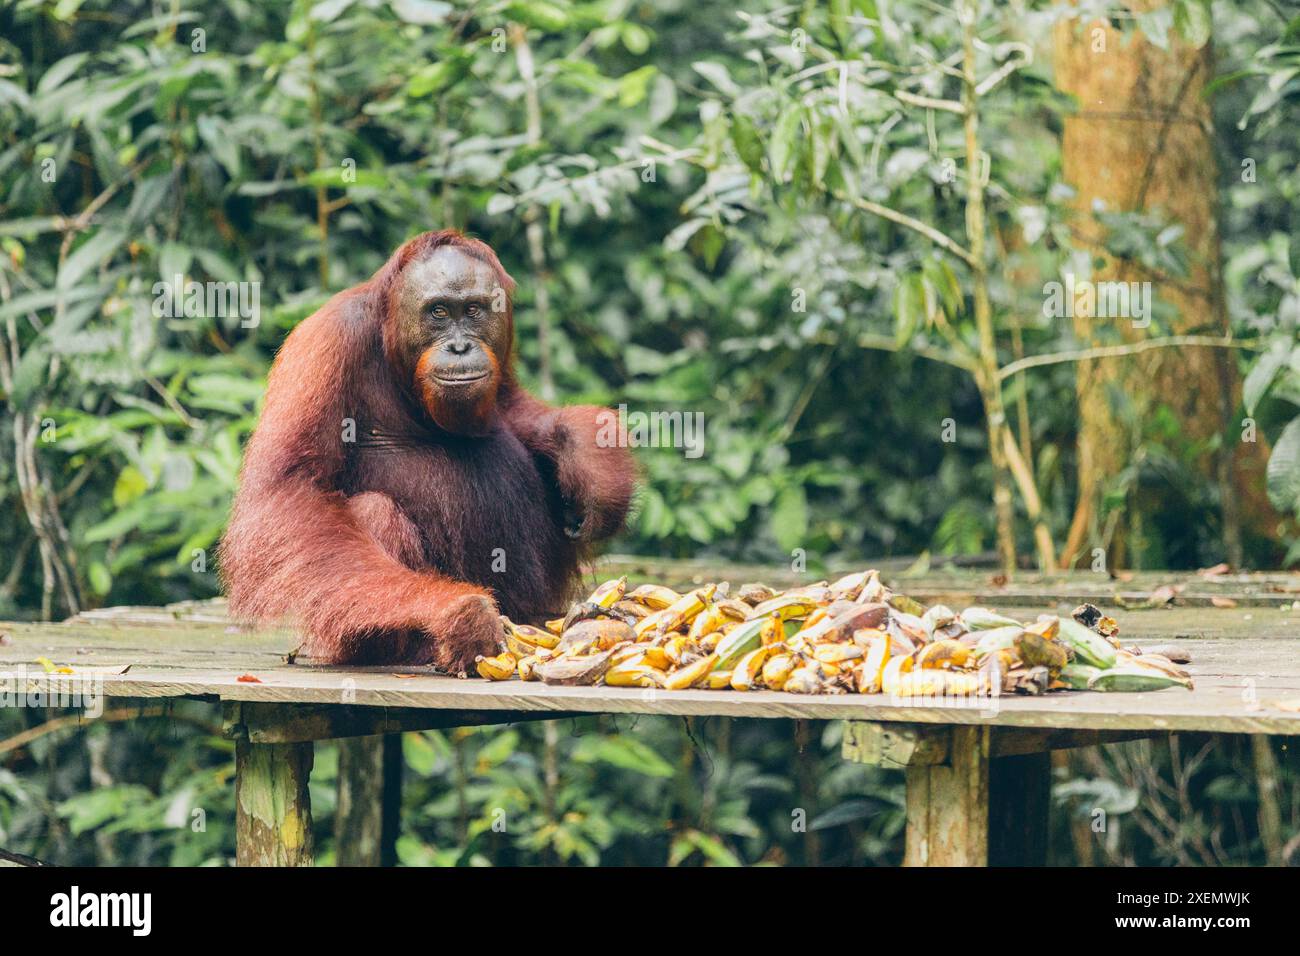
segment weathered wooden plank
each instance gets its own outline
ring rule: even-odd
[[[309,743],[281,744],[259,744],[237,739],[236,745],[236,858],[239,866],[312,866],[314,844],[308,782],[313,761],[313,745]]]
[[[386,674],[294,668],[261,670],[261,683],[244,683],[231,673],[139,668],[122,675],[109,674],[102,677],[102,693],[110,697],[199,697],[263,703],[306,703],[458,711],[515,712],[505,719],[518,719],[518,714],[627,713],[805,719],[857,719],[921,723],[1108,730],[1187,731],[1300,734],[1300,714],[1279,705],[1300,698],[1300,685],[1277,686],[1263,677],[1247,699],[1237,679],[1199,678],[1195,693],[1176,688],[1144,694],[1059,693],[1037,698],[1004,697],[973,707],[963,701],[950,702],[961,706],[922,706],[880,695],[803,696],[766,691],[746,693],[699,690],[670,692],[601,687],[562,687],[514,681],[499,683],[428,676],[405,679]],[[24,684],[38,691],[67,685],[68,678],[29,671]]]
[[[247,702],[339,704],[344,698],[360,706],[527,713],[630,713],[808,719],[855,719],[934,723],[1112,730],[1214,731],[1250,733],[1300,734],[1300,714],[1280,708],[1270,694],[1300,696],[1298,688],[1260,689],[1257,703],[1244,703],[1240,687],[1203,679],[1194,693],[1176,689],[1144,694],[1057,694],[1039,698],[1001,698],[988,711],[963,707],[914,706],[882,696],[804,697],[765,691],[754,693],[697,690],[649,695],[632,689],[547,686],[514,682],[499,684],[434,677],[403,680],[387,675],[354,675],[344,689],[335,673],[308,671],[283,675],[267,672],[262,684],[239,683],[235,677],[202,671],[157,671],[135,667],[126,675],[105,675],[101,691],[109,697],[204,697]],[[56,689],[67,682],[56,675],[37,674],[26,682],[33,690]]]
[[[33,689],[57,688],[65,680],[46,673],[35,662],[39,656],[74,667],[76,680],[98,673],[104,695],[146,698],[201,697],[238,701],[546,715],[599,712],[816,719],[855,719],[928,724],[958,724],[1110,731],[1205,731],[1300,734],[1300,612],[1259,609],[1182,608],[1117,612],[1125,637],[1147,645],[1176,640],[1192,649],[1196,691],[1175,689],[1146,694],[1061,693],[1039,698],[1003,698],[975,710],[968,707],[917,707],[879,696],[802,697],[789,694],[712,691],[670,692],[612,688],[567,688],[517,682],[493,683],[439,677],[426,669],[328,668],[286,664],[283,657],[295,639],[291,632],[232,633],[220,625],[189,624],[173,627],[0,624],[9,639],[0,643],[0,693],[18,682]]]
[[[909,766],[906,770],[906,795],[905,866],[984,866],[988,861],[989,817],[989,728],[985,726],[965,726],[950,728],[949,759],[944,763]]]
[[[941,764],[948,759],[948,748],[951,736],[943,726],[893,724],[849,720],[845,722],[842,742],[843,759],[853,762],[893,769]]]
[[[997,727],[994,732],[991,744],[991,753],[994,758],[1012,757],[1048,753],[1059,750],[1145,739],[1166,735],[1164,731],[1124,731],[1077,729]]]
[[[944,725],[885,723],[846,719],[842,741],[842,758],[851,762],[896,769],[912,766],[941,764],[947,760],[949,739]],[[997,758],[1047,753],[1056,750],[1150,738],[1164,735],[1159,731],[1119,731],[993,726],[990,742],[990,757]]]
[[[223,733],[227,737],[265,744],[353,738],[425,730],[488,725],[570,717],[577,713],[543,711],[534,713],[493,710],[466,711],[425,708],[374,707],[354,704],[273,702],[254,701],[226,701],[223,713]]]

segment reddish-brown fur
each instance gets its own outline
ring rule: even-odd
[[[337,295],[289,334],[271,370],[262,418],[246,449],[240,487],[219,557],[233,615],[257,623],[294,615],[307,632],[307,653],[338,663],[434,663],[457,674],[471,669],[476,655],[497,653],[501,638],[498,610],[521,622],[557,613],[572,594],[579,564],[590,544],[616,533],[622,526],[634,488],[635,466],[626,447],[601,447],[596,438],[606,410],[591,406],[554,408],[529,395],[515,381],[512,352],[490,356],[498,380],[486,435],[457,435],[438,428],[427,409],[438,396],[423,394],[393,365],[391,292],[406,265],[442,246],[456,247],[492,266],[508,293],[514,285],[488,246],[450,231],[423,234],[403,245],[369,281]],[[348,419],[355,422],[356,442],[343,441]],[[564,532],[567,520],[581,521],[576,538]]]

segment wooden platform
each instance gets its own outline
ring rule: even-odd
[[[1177,642],[1191,651],[1195,687],[1140,694],[1070,693],[916,707],[881,696],[802,696],[775,692],[667,691],[454,679],[418,669],[320,667],[285,659],[298,641],[290,630],[243,632],[229,623],[219,602],[95,611],[63,624],[0,623],[0,690],[14,690],[20,672],[24,691],[70,689],[89,676],[108,698],[205,698],[224,703],[227,733],[240,741],[239,766],[247,787],[286,787],[305,798],[305,774],[310,768],[310,741],[436,727],[488,724],[587,713],[630,713],[798,719],[843,719],[851,722],[845,750],[849,759],[909,769],[909,814],[925,832],[909,833],[909,862],[984,862],[988,853],[988,828],[955,841],[948,838],[958,816],[988,817],[988,787],[996,767],[1057,748],[1180,731],[1300,735],[1300,611],[1292,608],[1300,579],[1292,575],[1234,576],[1232,581],[1163,576],[1119,583],[1078,574],[1019,580],[1006,587],[981,575],[947,573],[895,581],[900,588],[928,603],[941,599],[957,609],[974,602],[1008,609],[1030,621],[1039,612],[1060,613],[1089,598],[1119,619],[1122,639],[1140,646]],[[286,851],[279,838],[283,819],[240,831],[250,847],[243,862],[304,863],[304,853]],[[1170,582],[1179,588],[1176,606],[1118,609],[1115,598],[1131,608],[1162,599]],[[1034,763],[1017,771],[1045,781],[1046,764]],[[689,584],[692,572],[677,565],[673,581]]]

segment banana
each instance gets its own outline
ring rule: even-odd
[[[531,644],[519,637],[508,629],[505,634],[506,647],[509,652],[515,655],[516,659],[527,657],[536,653],[539,648],[538,645]]]
[[[765,631],[771,630],[772,619],[755,619],[740,625],[719,641],[716,652],[717,662],[714,669],[723,670],[730,670],[746,655],[762,646]]]
[[[654,637],[659,631],[659,624],[666,619],[667,608],[654,611],[641,619],[634,627],[634,631],[640,641]]]
[[[894,686],[892,694],[898,697],[912,697],[917,696],[932,697],[967,697],[980,695],[981,685],[978,673],[935,670],[918,670],[902,674]]]
[[[926,606],[885,586],[877,571],[867,570],[779,592],[762,585],[746,584],[731,598],[726,582],[704,584],[685,593],[650,583],[629,590],[625,576],[605,580],[560,619],[547,621],[544,628],[516,624],[504,617],[505,652],[475,660],[476,672],[490,680],[541,680],[547,683],[678,690],[694,687],[743,691],[762,688],[803,694],[886,693],[904,697],[984,695],[1010,692],[1035,694],[1050,690],[1138,691],[1192,685],[1190,673],[1153,647],[1146,653],[1118,647],[1116,623],[1088,604],[1069,616],[1041,615],[1029,625],[987,607],[973,606],[956,613],[943,605]]]
[[[888,623],[890,612],[889,605],[882,603],[840,606],[845,608],[836,614],[828,613],[816,620],[816,612],[808,618],[804,626],[793,636],[800,644],[847,641],[855,631],[866,628],[880,628]]]
[[[812,653],[813,658],[821,663],[832,664],[841,664],[859,659],[864,656],[862,648],[855,643],[827,643],[814,646]]]
[[[947,639],[927,645],[919,653],[917,663],[921,669],[959,670],[965,667],[971,657],[971,650],[959,640]]]
[[[525,643],[541,648],[552,649],[558,645],[560,640],[559,636],[545,629],[527,625],[512,624],[507,629],[507,634],[513,633],[516,638]]]
[[[612,610],[619,611],[630,618],[634,618],[639,621],[651,613],[650,609],[644,605],[633,601],[624,599],[617,602],[612,606]]]
[[[904,675],[912,670],[914,660],[908,655],[892,656],[887,662],[882,670],[880,684],[882,692],[886,694],[894,695],[901,679]]]
[[[654,645],[637,645],[646,647],[643,659],[643,663],[658,670],[667,671],[673,666],[674,662],[667,654],[665,647]]]
[[[764,645],[773,644],[779,644],[784,642],[786,634],[784,624],[779,618],[769,618],[761,631],[761,640]]]
[[[1159,654],[1147,652],[1139,655],[1120,649],[1117,653],[1117,666],[1132,666],[1155,670],[1179,678],[1190,678],[1190,672],[1176,664],[1168,658]]]
[[[539,679],[535,674],[535,667],[539,660],[538,656],[536,654],[519,658],[516,669],[517,675],[522,681],[531,681]]]
[[[690,623],[709,603],[717,589],[717,585],[708,584],[687,594],[665,610],[664,616],[657,628],[662,633],[674,631]]]
[[[810,587],[791,590],[753,607],[749,614],[750,619],[772,616],[784,621],[807,618],[820,604],[829,603],[829,590],[823,587]]]
[[[796,659],[793,654],[780,652],[775,646],[773,655],[764,663],[761,674],[763,684],[768,688],[779,691],[783,689],[786,682],[794,670]]]
[[[610,664],[611,668],[618,666],[635,665],[643,663],[647,648],[643,645],[632,643],[625,643],[611,650]]]
[[[715,601],[717,606],[726,618],[739,622],[745,621],[749,617],[750,606],[739,600],[730,597]]]
[[[477,656],[476,661],[476,669],[480,676],[488,680],[497,681],[506,680],[514,676],[518,659],[512,652],[507,651],[493,657]]]
[[[692,639],[698,641],[720,628],[725,621],[730,620],[717,604],[711,604],[695,616],[691,623],[688,633]]]
[[[917,601],[905,595],[899,594],[892,594],[885,600],[889,605],[900,612],[919,618],[926,612],[925,607]]]
[[[887,632],[879,628],[862,628],[854,631],[852,637],[853,641],[865,650],[869,650],[876,640],[882,638],[887,640],[888,636]]]
[[[842,577],[829,585],[829,590],[835,598],[850,601],[857,600],[868,581],[874,576],[878,576],[878,572],[874,570],[866,570],[849,574]]]
[[[766,662],[775,652],[775,646],[770,645],[760,647],[744,655],[737,663],[732,671],[730,685],[733,689],[741,691],[749,690],[761,685],[763,667]]]
[[[639,664],[622,663],[611,667],[604,673],[604,683],[609,686],[624,687],[663,687],[666,681],[666,676],[662,671]]]
[[[1052,674],[1058,674],[1069,661],[1065,645],[1054,641],[1050,641],[1037,634],[1024,630],[1015,640],[1015,649],[1020,659],[1027,667],[1046,666]]]
[[[1061,669],[1059,678],[1070,690],[1087,690],[1092,679],[1102,673],[1101,669],[1080,663],[1074,662],[1066,665]]]
[[[999,651],[1014,647],[1017,640],[1024,631],[1021,625],[1010,626],[995,628],[978,632],[978,640],[974,648],[976,658],[981,659]]]
[[[878,636],[871,638],[866,648],[867,653],[858,671],[857,689],[859,693],[880,693],[884,670],[890,659],[891,641],[887,635],[877,631]],[[858,637],[855,633],[855,644]]]
[[[608,669],[612,655],[612,651],[604,651],[596,654],[559,657],[536,666],[534,670],[543,682],[550,684],[573,686],[582,685],[592,685],[598,682]]]
[[[981,607],[969,607],[961,612],[960,617],[967,629],[973,631],[981,631],[1004,627],[1023,627],[1020,622],[987,608]]]
[[[737,599],[751,607],[756,606],[775,597],[778,593],[773,589],[763,584],[751,583],[741,586],[737,593]]]
[[[1049,641],[1056,641],[1059,636],[1060,619],[1052,616],[1043,616],[1033,624],[1023,626],[1026,631],[1040,636]]]
[[[1192,690],[1194,685],[1190,678],[1180,678],[1155,670],[1129,665],[1102,670],[1088,681],[1088,689],[1101,691],[1126,692],[1152,691],[1177,686]]]
[[[615,579],[607,580],[597,587],[590,595],[587,600],[592,603],[604,608],[611,608],[622,599],[626,590],[627,579],[625,575]]]
[[[696,661],[669,674],[665,684],[666,689],[671,690],[686,689],[704,682],[716,661],[716,655],[709,655],[700,658]]]
[[[625,595],[627,599],[643,605],[653,610],[661,610],[666,609],[682,599],[682,595],[670,588],[663,586],[644,583]]]
[[[784,684],[783,690],[790,693],[807,694],[817,694],[821,692],[824,685],[823,678],[816,667],[806,666],[793,670]]]
[[[607,619],[581,621],[568,628],[561,637],[557,650],[568,652],[578,652],[589,647],[599,651],[607,650],[619,644],[636,640],[637,635],[633,628],[623,622]]]
[[[1058,617],[1060,640],[1071,646],[1080,662],[1106,670],[1113,667],[1116,662],[1116,649],[1103,637],[1071,618]]]

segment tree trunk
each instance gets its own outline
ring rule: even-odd
[[[1085,346],[1137,340],[1168,334],[1225,334],[1229,329],[1223,290],[1217,222],[1217,175],[1210,110],[1203,92],[1213,73],[1210,44],[1198,50],[1170,30],[1167,50],[1153,45],[1130,20],[1123,33],[1104,21],[1059,23],[1054,38],[1057,87],[1078,97],[1078,111],[1064,121],[1063,176],[1076,191],[1076,246],[1092,257],[1092,282],[1150,282],[1150,303],[1173,306],[1164,331],[1128,317],[1104,317],[1076,307],[1073,323],[1076,335]],[[1191,466],[1220,488],[1225,558],[1240,566],[1243,524],[1257,529],[1274,519],[1263,494],[1264,447],[1240,441],[1241,423],[1236,420],[1241,390],[1234,351],[1215,348],[1171,348],[1078,363],[1077,386],[1080,420],[1077,507],[1062,558],[1064,567],[1091,560],[1092,548],[1105,547],[1108,568],[1141,561],[1140,531],[1123,510],[1108,517],[1101,508],[1102,495],[1121,491],[1129,504],[1134,489],[1117,489],[1116,480],[1142,442],[1141,427],[1150,425],[1161,406],[1169,408],[1179,425],[1182,443],[1202,449]],[[1184,277],[1153,274],[1137,262],[1112,256],[1104,250],[1105,230],[1097,214],[1099,204],[1106,212],[1153,211],[1183,228],[1190,269]],[[1131,514],[1158,512],[1165,501],[1152,499]]]

